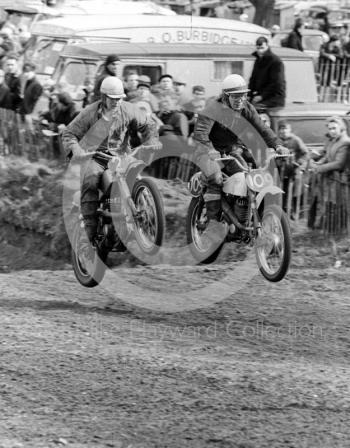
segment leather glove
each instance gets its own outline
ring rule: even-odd
[[[220,164],[206,155],[200,158],[199,163],[200,168],[203,173],[208,179],[208,180],[212,180],[217,184],[221,185],[223,182],[222,174],[221,169],[219,165]]]
[[[288,156],[289,154],[290,156],[290,152],[289,149],[285,147],[282,145],[277,145],[276,148],[276,152],[279,154]]]
[[[78,145],[76,145],[72,151],[72,160],[75,161],[80,161],[87,158],[87,153]]]

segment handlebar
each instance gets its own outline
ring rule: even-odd
[[[268,156],[265,163],[262,167],[262,169],[267,169],[271,160],[279,158],[288,158],[292,157],[292,154],[281,154],[273,153]],[[229,156],[217,158],[214,160],[218,161],[231,160],[235,160],[238,166],[242,171],[246,172],[248,171],[246,167],[238,160],[236,156],[232,155],[233,156]]]

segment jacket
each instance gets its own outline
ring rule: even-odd
[[[316,162],[318,166],[316,170],[320,173],[327,173],[333,171],[342,171],[346,168],[347,162],[350,152],[350,137],[346,134],[344,134],[339,137],[333,140],[329,139],[325,145],[325,156]]]
[[[304,51],[302,43],[302,36],[300,32],[298,30],[294,29],[289,33],[286,45],[286,47],[295,49],[300,51]]]
[[[35,105],[41,95],[43,90],[41,84],[37,81],[35,77],[27,81],[24,88],[24,94],[20,110],[22,114],[31,114],[33,111]]]
[[[128,151],[130,148],[130,136],[132,132],[136,132],[140,133],[142,142],[147,145],[151,145],[158,142],[158,137],[155,122],[140,111],[135,105],[122,101],[120,106],[121,110],[116,119],[109,121],[103,120],[101,101],[97,101],[83,109],[68,125],[62,132],[62,143],[67,156],[70,157],[76,148],[82,148],[86,151]]]
[[[197,157],[208,152],[213,147],[222,154],[231,152],[234,145],[243,143],[244,146],[254,151],[266,145],[275,149],[281,142],[272,130],[263,123],[254,107],[248,101],[240,112],[234,111],[223,102],[222,97],[209,100],[204,110],[200,112],[194,129],[193,138],[197,143],[197,147],[195,152]]]
[[[21,95],[21,81],[17,74],[7,73],[5,75],[5,82],[8,87],[9,87],[10,93],[9,108],[15,111],[18,110],[22,102]]]
[[[255,60],[251,77],[249,81],[249,87],[252,96],[257,95],[262,96],[262,102],[268,107],[282,107],[285,105],[286,89],[286,85],[284,67],[282,60],[269,49],[267,49],[263,56],[259,57],[257,51],[252,54],[257,58]]]

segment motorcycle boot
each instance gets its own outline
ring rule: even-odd
[[[204,202],[206,205],[207,217],[209,221],[207,226],[203,232],[201,238],[204,244],[213,251],[217,249],[224,241],[228,232],[228,227],[225,222],[219,221],[219,217],[221,210],[221,198],[219,199],[212,200]]]

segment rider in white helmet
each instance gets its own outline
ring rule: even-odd
[[[253,105],[248,102],[247,97],[249,90],[243,77],[237,74],[230,74],[222,82],[222,90],[220,96],[209,101],[204,110],[200,113],[194,129],[193,139],[196,147],[195,154],[197,162],[207,181],[207,189],[204,197],[206,204],[206,211],[209,223],[204,233],[212,244],[213,250],[221,244],[227,233],[226,226],[220,221],[221,212],[222,170],[229,176],[242,171],[235,161],[218,162],[214,159],[235,153],[240,157],[242,164],[247,163],[255,164],[254,158],[250,150],[254,151],[268,147],[281,152],[286,151],[273,131],[262,121]]]
[[[154,150],[161,149],[155,122],[139,110],[135,105],[122,100],[125,96],[122,80],[114,76],[109,76],[103,80],[100,89],[101,99],[87,106],[62,132],[62,142],[67,156],[77,160],[86,160],[83,168],[83,180],[81,188],[81,211],[84,218],[85,227],[88,239],[93,243],[97,228],[98,188],[102,174],[106,168],[97,163],[93,158],[86,158],[86,152],[97,151],[112,153],[130,151],[130,136],[136,131],[141,138],[141,143],[148,146],[152,146]]]

